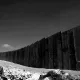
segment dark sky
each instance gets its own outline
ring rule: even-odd
[[[36,41],[41,39],[41,38],[49,36],[61,30],[62,31],[64,31],[73,27],[80,25],[80,1],[75,0],[52,0],[54,1],[47,0],[43,1],[45,0],[40,1],[38,0],[37,1],[31,0],[26,1],[24,0],[9,0],[11,1],[5,0],[1,0],[0,5],[0,52],[11,50],[17,49],[28,45],[31,44]]]

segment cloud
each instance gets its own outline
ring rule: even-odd
[[[3,48],[12,49],[10,50],[14,49],[14,47],[8,44],[3,44],[2,46]]]

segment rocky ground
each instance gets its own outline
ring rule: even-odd
[[[27,67],[17,64],[11,63],[13,62],[4,61],[0,60],[0,80],[80,80],[80,71],[73,71],[67,70],[53,69],[41,69],[35,68]]]

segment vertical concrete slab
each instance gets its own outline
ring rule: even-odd
[[[38,62],[39,62],[38,49],[38,41],[36,42],[32,45],[32,60],[33,58],[32,63],[33,68],[34,67],[38,67],[39,66]]]
[[[73,28],[74,32],[74,37],[75,47],[76,59],[78,61],[80,61],[80,26]]]
[[[10,57],[12,63],[12,52],[10,52]]]
[[[31,55],[32,51],[31,44],[29,47],[29,63],[28,61],[29,65],[28,63],[29,67],[33,67],[30,65],[32,64],[31,60],[32,62],[32,53]]]
[[[45,38],[44,38],[40,40],[39,45],[39,59],[40,63],[39,67],[41,68],[45,68],[45,62],[44,64],[45,58],[44,60],[45,52],[44,54],[45,50]]]
[[[22,60],[22,57],[21,59],[22,56],[21,55],[22,53],[20,48],[19,51],[19,63],[17,64],[21,64]]]
[[[6,51],[6,59],[6,61],[8,57],[7,56],[8,56]]]
[[[75,47],[74,38],[73,29],[69,29],[71,30],[68,30],[68,34],[69,44],[68,48],[69,46],[69,55],[70,53],[69,59],[70,57],[69,64],[69,69],[74,70],[76,70],[76,60]]]
[[[69,46],[68,48],[69,44],[68,41],[69,43],[68,36],[68,32],[66,31],[62,33],[62,46],[63,58],[63,69],[69,69]]]
[[[25,51],[24,56],[24,65],[27,66],[28,66],[29,54],[29,46],[28,46],[24,48],[24,53]]]
[[[12,53],[12,62],[14,62],[14,50]],[[6,55],[8,56],[8,54]],[[7,58],[8,58],[9,57],[7,57]]]
[[[19,50],[16,50],[16,63],[20,62],[19,61]]]
[[[24,65],[24,48],[25,47],[21,48],[21,54],[22,58],[21,56],[22,63],[21,61],[22,65]]]
[[[19,49],[19,64],[24,65],[24,48],[20,48],[22,49]],[[16,56],[17,58],[17,55]]]
[[[9,51],[10,60],[11,62],[11,51]]]
[[[0,61],[1,59],[1,52],[0,54]]]
[[[59,65],[58,60],[58,55],[57,48],[58,44],[57,46],[57,41],[58,35],[57,34],[59,33],[57,33],[53,35],[53,63],[54,61],[53,66],[56,70],[58,67],[58,63]]]
[[[39,65],[39,60],[38,49],[38,40],[35,44],[35,65],[37,69]]]
[[[11,52],[12,56],[12,62],[14,62],[14,51]],[[8,59],[8,52],[6,56],[7,56]]]
[[[40,45],[40,41],[39,40],[37,45],[38,47],[37,46],[38,55],[37,53],[38,59],[38,63],[37,67],[40,68],[41,68],[42,64],[41,66],[41,61],[42,57],[40,56],[41,54],[41,50],[39,49],[41,49]]]
[[[63,58],[62,45],[62,37],[61,32],[58,32],[56,35],[57,40],[56,38],[57,44],[57,56],[58,62],[57,60],[58,66],[59,69],[63,69]]]
[[[76,65],[76,69],[79,70],[80,70],[79,68],[80,66],[80,62],[79,64],[80,60],[80,26],[76,26],[78,27],[73,28],[74,40],[74,44],[75,50],[76,60],[78,63]]]
[[[49,69],[55,68],[53,66],[54,61],[53,63],[53,35],[49,37],[48,36],[49,44]]]
[[[44,64],[45,68],[49,69],[49,63],[50,65],[49,60],[49,39],[47,38],[45,38],[45,47],[44,48],[45,52],[43,52],[44,54]]]
[[[63,59],[63,66],[64,64],[63,69],[68,69],[75,70],[76,68],[76,61],[75,52],[75,48],[74,43],[75,45],[74,40],[74,36],[73,31],[74,33],[73,29],[69,29],[71,30],[68,30],[62,33],[62,45]],[[73,65],[74,65],[74,66],[73,67]]]
[[[15,49],[15,63],[17,63],[17,51]]]
[[[76,70],[80,71],[80,61],[77,61],[76,68]]]
[[[48,36],[49,44],[49,68],[55,68],[53,69],[58,68],[58,60],[57,47],[57,34],[55,34],[53,35],[49,37]]]
[[[35,58],[35,43],[29,46],[31,47],[30,51],[30,59],[31,57],[30,62],[31,63],[30,66],[32,67],[36,67],[37,64],[34,63],[36,63],[35,60],[36,56]]]
[[[16,56],[16,51],[14,51],[14,59],[15,63],[17,63],[16,60],[17,54]]]

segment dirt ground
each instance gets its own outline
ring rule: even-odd
[[[17,64],[10,62],[2,60],[0,60],[0,66],[5,67],[9,66],[10,65],[18,68],[23,69],[27,71],[34,72],[38,72],[42,73],[43,72],[47,72],[52,70],[56,70],[54,69],[50,69],[38,68],[40,69],[36,68],[28,67]],[[62,70],[64,71],[71,74],[72,75],[80,75],[80,71],[67,70]]]

